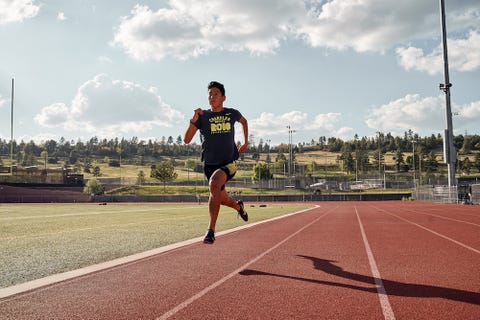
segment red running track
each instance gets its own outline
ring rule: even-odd
[[[215,244],[207,245],[199,242],[147,258],[5,298],[0,301],[0,319],[369,319],[480,319],[480,210],[478,206],[443,205],[418,202],[319,202],[317,208],[290,216],[217,237]]]

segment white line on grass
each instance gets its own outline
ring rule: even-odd
[[[370,266],[371,271],[374,278],[383,314],[386,320],[395,320],[395,317],[393,311],[389,302],[388,296],[384,287],[382,279],[374,258],[373,253],[370,246],[363,227],[357,208],[355,207],[356,214],[359,224],[364,244],[367,254]]]
[[[136,262],[140,260],[144,259],[192,244],[203,240],[203,236],[181,242],[165,246],[129,256],[116,259],[106,262],[66,272],[53,275],[8,287],[4,288],[0,288],[0,299],[8,297],[36,289],[82,276],[121,266],[127,264]],[[288,214],[270,219],[249,224],[228,230],[222,231],[216,234],[217,237],[223,235],[244,229],[250,228],[257,225],[284,218],[311,210],[320,207],[315,205],[315,207]]]
[[[93,211],[77,213],[65,214],[50,215],[32,216],[24,216],[8,217],[0,218],[0,221],[18,220],[29,219],[53,218],[65,217],[82,216],[96,215],[109,214],[117,214],[139,212],[165,211],[178,210],[182,210],[189,206],[180,207],[174,206],[176,207],[171,207],[140,209],[136,209],[130,210],[126,210],[118,211],[120,210],[108,211]],[[196,205],[190,207],[193,209],[199,208],[204,208],[207,206],[200,206]]]

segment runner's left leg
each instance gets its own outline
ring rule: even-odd
[[[225,190],[222,190],[222,186],[226,183],[227,179],[227,175],[222,169],[217,169],[210,178],[209,183],[210,194],[209,201],[209,210],[210,218],[209,229],[215,231],[216,222],[219,214],[220,206],[224,197],[224,193],[226,194]]]

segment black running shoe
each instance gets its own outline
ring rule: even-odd
[[[242,200],[238,200],[237,203],[240,207],[240,210],[237,211],[239,216],[246,222],[248,221],[248,215],[244,208],[244,205]]]
[[[208,229],[204,239],[203,242],[203,243],[208,244],[213,244],[215,240],[214,231],[210,229]]]

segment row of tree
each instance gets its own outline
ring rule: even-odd
[[[13,157],[16,164],[26,166],[36,165],[39,158],[54,164],[60,160],[73,164],[80,160],[88,166],[92,159],[99,159],[110,158],[123,163],[134,161],[143,165],[147,163],[147,159],[160,159],[164,157],[199,156],[200,146],[196,144],[184,145],[180,135],[175,140],[172,136],[158,140],[141,140],[136,137],[129,139],[122,138],[108,139],[100,139],[94,137],[87,141],[69,141],[63,138],[58,141],[50,140],[37,144],[33,141],[17,143],[13,140]],[[428,137],[420,137],[409,130],[402,136],[394,136],[389,133],[379,133],[374,137],[361,137],[355,136],[353,140],[347,141],[333,137],[327,138],[323,136],[316,141],[312,139],[311,143],[299,143],[291,147],[294,154],[312,151],[324,151],[341,153],[340,159],[346,171],[360,170],[364,171],[371,167],[382,163],[385,152],[395,153],[395,164],[398,171],[405,169],[405,164],[412,163],[411,159],[405,159],[403,153],[415,151],[416,155],[414,161],[429,159],[434,167],[435,154],[442,150],[443,140],[441,135],[432,135]],[[255,144],[255,137],[250,136],[249,153],[253,159],[259,159],[261,153],[276,154],[275,161],[288,161],[284,155],[290,153],[290,146],[284,143],[274,146],[268,144],[262,138]],[[480,151],[480,135],[459,135],[454,137],[454,144],[458,154],[468,154],[474,151]],[[10,141],[0,139],[0,166],[10,153]],[[475,164],[477,160],[469,160]],[[369,163],[369,157],[374,160]],[[269,157],[266,162],[272,162]]]

